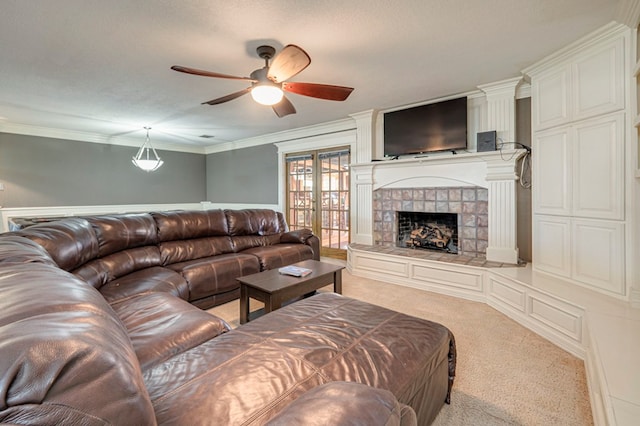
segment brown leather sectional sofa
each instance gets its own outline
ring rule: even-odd
[[[236,277],[319,256],[318,239],[308,231],[289,231],[281,214],[268,210],[213,210],[186,212],[161,212],[66,219],[0,235],[0,424],[134,424],[138,425],[255,424],[429,424],[449,397],[455,371],[455,343],[449,330],[440,325],[331,293],[323,293],[289,305],[233,330],[221,319],[200,309],[223,303],[238,296]]]

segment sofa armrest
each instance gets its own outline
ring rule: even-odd
[[[300,229],[281,234],[280,241],[282,243],[300,243],[305,244],[310,246],[313,252],[313,259],[320,261],[320,242],[318,237],[312,233],[312,231],[308,229]]]
[[[417,426],[417,419],[414,410],[409,406],[399,403],[394,395],[388,391],[353,382],[330,382],[309,390],[286,407],[267,423],[268,426],[302,425],[311,426],[333,425],[408,426]]]

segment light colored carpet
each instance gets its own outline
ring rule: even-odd
[[[433,424],[437,426],[454,425],[593,425],[583,361],[575,357],[484,304],[354,276],[343,270],[343,295],[440,323],[448,327],[454,333],[458,352],[456,377],[453,388],[451,405],[445,405]],[[237,300],[209,310],[237,328],[239,322],[239,304]],[[261,303],[251,299],[251,310],[261,308]],[[331,291],[330,285],[320,291]]]

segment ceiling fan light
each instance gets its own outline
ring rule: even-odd
[[[271,84],[259,84],[254,86],[251,90],[251,94],[254,100],[259,103],[263,105],[274,105],[278,103],[282,100],[283,96],[283,92],[278,86]]]

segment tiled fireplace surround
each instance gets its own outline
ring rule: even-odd
[[[432,187],[423,188],[413,187],[411,188],[380,188],[373,191],[374,245],[379,245],[387,247],[395,247],[398,233],[398,223],[397,212],[455,213],[458,217],[458,238],[459,254],[472,257],[485,257],[488,241],[488,189],[480,187]]]

